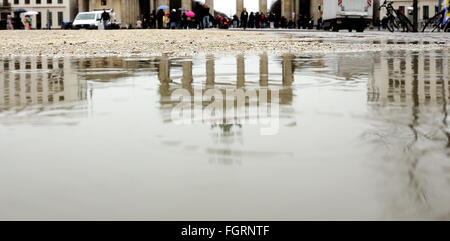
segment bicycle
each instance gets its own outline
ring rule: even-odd
[[[409,20],[404,14],[399,11],[394,9],[392,5],[394,3],[392,2],[388,2],[385,0],[383,4],[379,7],[379,10],[383,9],[381,8],[386,8],[387,14],[386,12],[387,22],[386,21],[385,26],[390,32],[394,32],[396,30],[400,30],[400,26],[402,28],[404,32],[407,32],[412,31],[413,27],[412,23]]]
[[[450,11],[448,6],[443,9],[431,18],[427,20],[422,30],[422,32],[426,32],[424,31],[429,27],[431,28],[431,32],[435,32],[436,30],[440,32],[442,30],[445,32],[449,32],[450,30],[450,18],[446,20],[445,21],[446,16],[445,15],[447,11]]]

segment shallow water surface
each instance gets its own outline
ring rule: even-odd
[[[262,56],[198,56],[190,58],[99,58],[85,59],[32,57],[0,60],[0,191],[0,219],[62,220],[257,220],[354,219],[373,220],[406,219],[450,219],[450,131],[448,124],[448,105],[450,93],[449,53],[441,51],[408,52],[403,50],[383,53],[363,53]],[[221,123],[197,121],[191,124],[181,124],[173,122],[172,111],[181,102],[171,97],[180,89],[193,93],[202,93],[212,89],[224,94],[228,90],[243,90],[269,93],[268,105],[278,93],[279,112],[269,112],[278,122],[278,131],[273,135],[261,135],[261,123],[249,123],[259,116],[250,115],[245,118],[223,118]],[[256,107],[246,104],[249,111]]]

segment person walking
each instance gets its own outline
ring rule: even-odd
[[[275,15],[273,11],[271,12],[270,13],[269,17],[268,21],[269,19],[270,28],[273,29],[275,28]]]
[[[7,29],[10,30],[14,30],[13,21],[12,17],[13,16],[9,15],[7,17]]]
[[[204,7],[199,3],[197,3],[194,9],[196,25],[199,30],[203,30],[204,28],[203,20],[204,14]]]
[[[204,4],[203,9],[203,24],[205,28],[209,28],[210,26],[210,18],[209,14],[210,10],[209,6],[206,4]]]
[[[241,23],[241,27],[245,29],[244,30],[246,29],[248,24],[248,20],[249,16],[247,11],[246,8],[244,8],[241,14],[241,18],[240,19]]]
[[[107,11],[106,13],[106,9],[104,9],[104,11],[101,16],[101,21],[103,21],[104,28],[105,30],[108,29],[108,25],[110,20],[110,15]]]
[[[237,15],[234,15],[233,18],[233,28],[238,28],[239,24],[239,19]]]
[[[254,28],[255,26],[255,16],[253,12],[251,12],[249,16],[248,25],[249,28]]]
[[[170,29],[176,29],[178,21],[177,16],[178,18],[178,15],[176,9],[172,9],[172,10],[169,17],[170,19]]]
[[[164,15],[165,15],[163,10],[161,8],[157,13],[157,18],[156,16],[158,27],[158,29],[162,29],[163,27]]]

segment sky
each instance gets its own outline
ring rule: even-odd
[[[236,0],[215,0],[214,2],[214,6],[216,10],[224,13],[228,15],[228,16],[232,16],[235,14],[236,8]],[[244,7],[247,8],[248,13],[249,12],[254,12],[259,11],[259,0],[244,0]],[[276,0],[267,0],[268,4],[268,8],[270,8],[270,5]]]

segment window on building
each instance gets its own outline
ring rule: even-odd
[[[30,0],[25,0],[25,4],[30,4]]]
[[[36,4],[41,4],[41,0],[36,0]]]
[[[429,6],[425,5],[423,7],[423,19],[428,19],[429,17]]]
[[[106,6],[107,4],[107,0],[101,0],[101,4],[102,6]]]
[[[63,0],[58,0],[58,4],[63,4]]]
[[[52,0],[47,0],[47,4],[52,4]]]
[[[19,4],[19,0],[14,0],[14,4]]]
[[[58,25],[62,25],[63,19],[63,12],[58,12]]]

